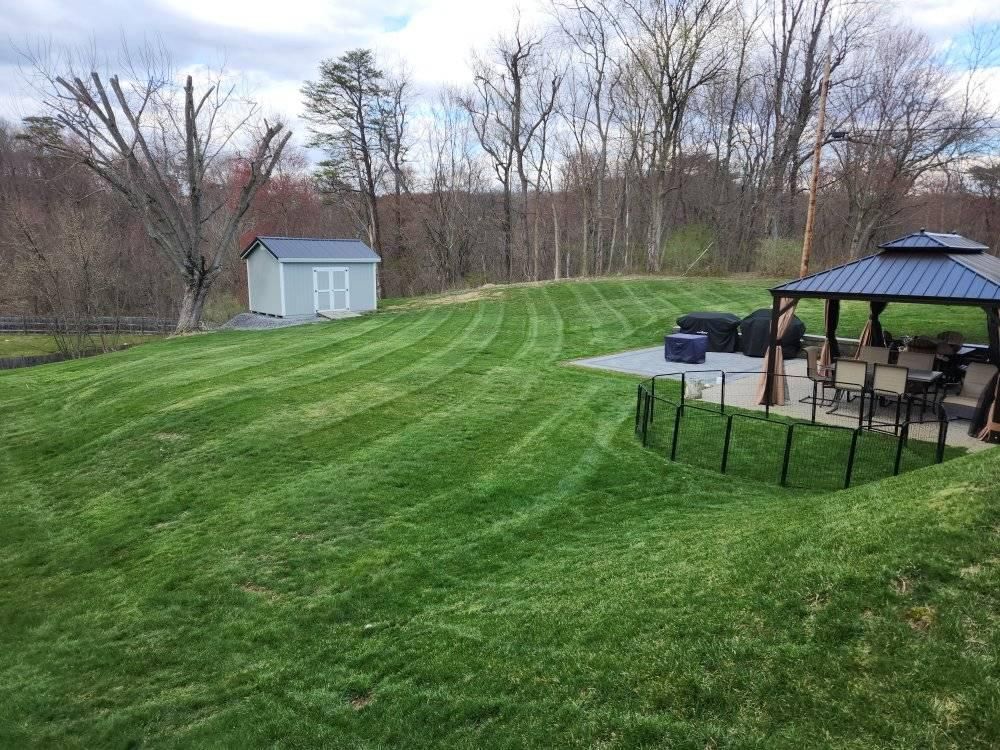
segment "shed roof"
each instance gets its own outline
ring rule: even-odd
[[[303,238],[268,236],[257,236],[248,245],[241,255],[241,259],[248,257],[258,244],[268,251],[280,262],[338,261],[343,262],[380,262],[380,257],[364,243],[357,239]]]
[[[985,246],[958,235],[920,232],[883,245],[879,253],[774,287],[771,293],[778,296],[899,301],[921,301],[960,304],[995,305],[1000,302],[1000,259],[984,252]]]

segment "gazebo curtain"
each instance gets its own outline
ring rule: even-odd
[[[880,319],[880,314],[887,308],[887,302],[881,301],[870,301],[870,316],[863,329],[859,341],[859,346],[856,358],[860,355],[860,348],[864,346],[869,346],[884,347],[884,335]]]
[[[836,335],[840,313],[840,299],[826,299],[824,313],[824,324],[825,340],[821,350],[819,361],[820,365],[828,367],[840,357],[839,344]]]
[[[970,426],[969,434],[986,441],[995,436],[1000,436],[1000,372],[993,378],[979,399],[975,415]],[[990,362],[1000,367],[1000,307],[985,309],[988,321]]]
[[[796,300],[781,298],[777,308],[784,311],[779,315],[777,330],[777,340],[774,347],[774,368],[772,386],[772,391],[769,399],[767,392],[768,370],[771,354],[771,346],[764,352],[764,370],[758,386],[758,403],[775,405],[779,406],[784,404],[786,400],[787,384],[784,377],[783,351],[780,342],[789,329],[795,316],[795,310]]]

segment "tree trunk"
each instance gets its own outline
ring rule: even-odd
[[[559,218],[554,197],[553,195],[552,202],[553,228],[554,252],[554,280],[558,281],[560,278],[560,255]]]
[[[199,274],[187,282],[179,314],[177,325],[174,331],[175,335],[197,331],[201,329],[201,318],[204,305],[214,278],[204,274]]]

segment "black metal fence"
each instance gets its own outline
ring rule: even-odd
[[[708,371],[658,376],[637,386],[635,430],[644,445],[677,462],[783,486],[819,489],[844,488],[940,462],[963,451],[947,446],[948,421],[941,417],[935,404],[919,403],[903,421],[894,420],[895,407],[872,399],[868,412],[854,412],[863,408],[863,401],[838,405],[805,377],[783,376],[786,395],[785,406],[766,408],[755,404],[759,374]],[[714,374],[707,387],[704,376]]]
[[[68,320],[57,317],[37,316],[0,316],[0,331],[23,333],[47,333],[67,331],[80,331],[88,333],[127,333],[142,334],[165,333],[171,332],[176,326],[176,320],[140,316],[100,317]]]
[[[16,369],[33,366],[89,357],[128,347],[120,347],[110,350],[93,348],[70,354],[59,352],[45,354],[16,356],[0,358],[0,370]]]

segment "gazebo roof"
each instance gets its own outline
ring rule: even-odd
[[[885,250],[923,250],[938,251],[945,250],[958,253],[980,253],[989,249],[987,246],[954,233],[946,233],[928,232],[923,228],[919,232],[915,232],[880,245],[879,248]]]
[[[996,306],[1000,301],[1000,259],[986,253],[986,246],[956,234],[926,232],[922,230],[880,246],[881,252],[774,287],[771,291],[774,296],[925,302]]]

